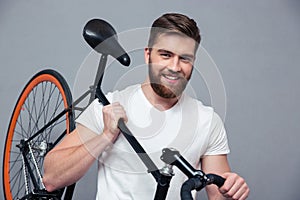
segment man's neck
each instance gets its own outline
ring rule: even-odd
[[[180,97],[170,98],[164,98],[156,94],[154,90],[152,88],[150,83],[148,79],[142,84],[141,88],[145,96],[152,105],[159,110],[163,111],[172,108],[178,101]]]

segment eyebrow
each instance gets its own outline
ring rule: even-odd
[[[173,52],[163,49],[158,49],[157,51],[160,53],[164,53],[175,54]]]

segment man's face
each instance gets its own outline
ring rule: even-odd
[[[164,98],[172,98],[179,97],[182,93],[186,86],[191,76],[193,68],[193,64],[195,59],[194,51],[196,42],[191,38],[176,34],[161,34],[157,39],[155,43],[152,48],[145,48],[145,56],[146,62],[149,66],[149,77],[152,89],[154,90],[156,94]]]

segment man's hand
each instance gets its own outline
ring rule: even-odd
[[[115,102],[111,104],[103,107],[102,111],[103,113],[104,127],[103,134],[104,134],[112,141],[110,142],[114,142],[118,136],[120,132],[119,128],[118,127],[118,123],[119,119],[123,118],[126,123],[127,119],[128,121],[126,113],[122,105],[119,104],[121,103]]]
[[[244,179],[238,175],[234,173],[227,172],[227,173],[222,174],[222,178],[223,176],[226,180],[224,184],[221,188],[219,188],[220,193],[226,198],[232,199],[235,200],[243,200],[247,198],[249,194],[250,191],[248,186]]]

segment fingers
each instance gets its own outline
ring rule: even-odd
[[[118,127],[118,120],[122,118],[126,123],[128,120],[128,119],[125,111],[122,105],[119,104],[121,103],[115,102],[109,105],[105,106],[104,106],[102,110],[103,114],[104,127],[104,131],[106,134],[110,134],[115,137],[115,136],[119,134],[120,131]]]
[[[122,105],[119,104],[121,103],[116,102],[112,104],[113,110],[114,113],[117,119],[117,124],[120,118],[121,119],[122,118],[126,123],[128,120],[125,109],[124,109]]]
[[[243,200],[247,198],[249,194],[250,191],[248,186],[244,179],[236,174],[234,173],[226,173],[222,176],[227,179],[226,180],[224,184],[219,190],[222,194],[224,197],[229,198],[236,200]]]

